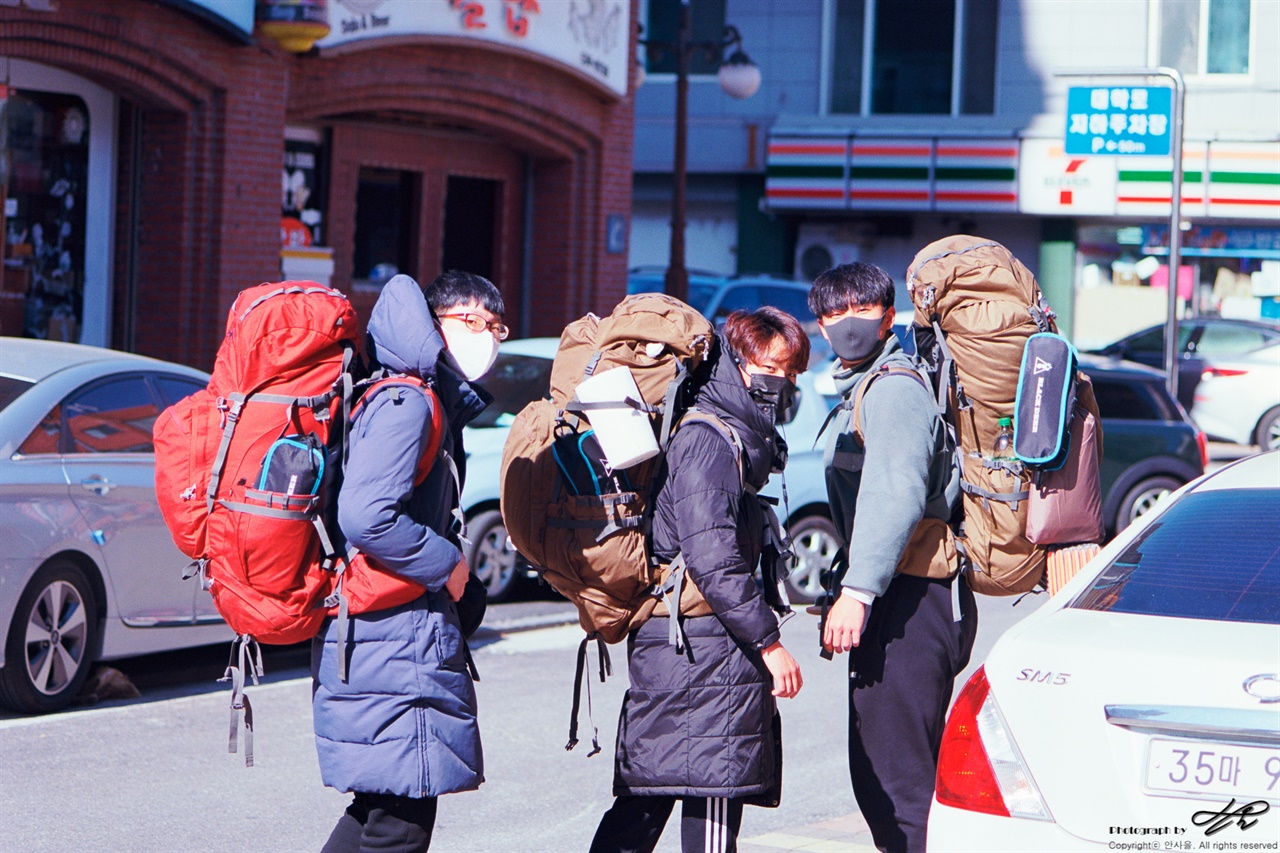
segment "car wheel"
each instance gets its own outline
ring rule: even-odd
[[[803,517],[789,526],[793,551],[797,558],[786,583],[789,597],[796,603],[812,603],[823,591],[821,584],[821,573],[829,568],[839,547],[834,524],[824,516],[815,514]]]
[[[1117,515],[1115,528],[1117,533],[1150,510],[1160,498],[1184,485],[1181,481],[1167,476],[1158,476],[1141,481],[1128,491],[1121,503]]]
[[[468,534],[472,541],[465,554],[469,564],[485,586],[489,602],[498,602],[510,599],[520,580],[519,558],[516,551],[511,547],[501,513],[497,510],[490,510],[478,514],[468,522]]]
[[[70,704],[82,687],[93,661],[91,655],[97,629],[97,603],[91,586],[81,569],[66,560],[48,563],[37,572],[20,597],[8,635],[5,650],[5,666],[0,671],[0,704],[15,711],[44,712],[56,710]]]
[[[1264,451],[1280,449],[1280,405],[1266,412],[1260,421],[1255,433],[1255,443]]]

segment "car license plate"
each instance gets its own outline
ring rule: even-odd
[[[1207,741],[1171,740],[1153,738],[1149,743],[1146,773],[1146,788],[1150,793],[1163,796],[1185,793],[1280,801],[1280,748],[1248,746]]]

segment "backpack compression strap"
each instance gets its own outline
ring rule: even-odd
[[[597,645],[600,679],[602,683],[612,674],[611,660],[603,639],[598,633],[592,633],[583,638],[579,646],[577,656],[569,735],[565,750],[570,751],[578,744],[578,718],[583,682],[586,688],[589,723],[593,729],[592,748],[587,757],[591,757],[601,751],[598,736],[598,728],[594,724],[591,695],[590,678],[585,672],[587,653],[590,642],[594,639]]]
[[[389,389],[394,402],[401,399],[402,388],[417,389],[426,399],[431,415],[431,425],[427,445],[420,456],[415,471],[414,486],[424,482],[432,469],[436,455],[443,455],[450,467],[456,486],[459,478],[456,467],[451,457],[441,449],[445,427],[443,409],[438,396],[427,382],[417,377],[406,375],[393,375],[377,379],[366,387],[359,400],[351,410],[344,434],[344,468],[346,440],[351,425],[374,395]],[[350,640],[349,617],[349,602],[344,591],[344,575],[355,549],[346,555],[337,554],[322,520],[317,517],[315,526],[320,534],[326,569],[337,563],[334,591],[323,601],[326,608],[338,607],[336,619],[339,649],[338,662],[338,674],[341,681],[347,681],[347,647]],[[458,516],[460,512],[455,503],[454,516]]]
[[[255,685],[259,683],[259,678],[264,673],[260,646],[250,634],[238,635],[232,642],[229,662],[223,677],[217,680],[221,682],[231,681],[232,686],[231,710],[228,753],[237,753],[237,738],[240,719],[242,714],[245,731],[245,765],[250,768],[254,765],[253,742],[253,714],[250,701],[244,690],[246,674],[250,677]]]
[[[683,553],[678,553],[670,565],[670,573],[659,591],[667,605],[670,616],[670,641],[677,653],[682,653],[688,645],[680,614],[680,602],[687,573],[686,562]],[[746,482],[745,453],[741,438],[733,427],[714,414],[691,406],[676,424],[675,431],[692,422],[702,422],[711,426],[727,439],[733,450],[740,483],[745,494],[755,495]]]

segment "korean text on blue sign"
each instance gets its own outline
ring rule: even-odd
[[[1107,154],[1168,156],[1171,152],[1172,89],[1165,87],[1072,87],[1068,89],[1065,153],[1069,155]]]

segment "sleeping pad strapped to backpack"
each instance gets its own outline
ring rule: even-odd
[[[995,459],[991,455],[1000,417],[1014,417],[1020,371],[1027,342],[1035,334],[1056,332],[1054,316],[1031,272],[998,242],[959,234],[930,244],[916,255],[907,272],[907,289],[915,308],[917,350],[935,377],[940,398],[945,396],[946,419],[956,433],[956,456],[962,475],[964,522],[956,543],[968,565],[968,579],[974,591],[992,595],[1016,594],[1034,589],[1044,577],[1048,546],[1035,544],[1027,538],[1027,503],[1040,472],[1015,457]],[[1097,427],[1098,412],[1090,381],[1074,364],[1074,407],[1053,413],[1055,417],[1092,417]],[[1095,469],[1101,453],[1100,434],[1089,462]]]

